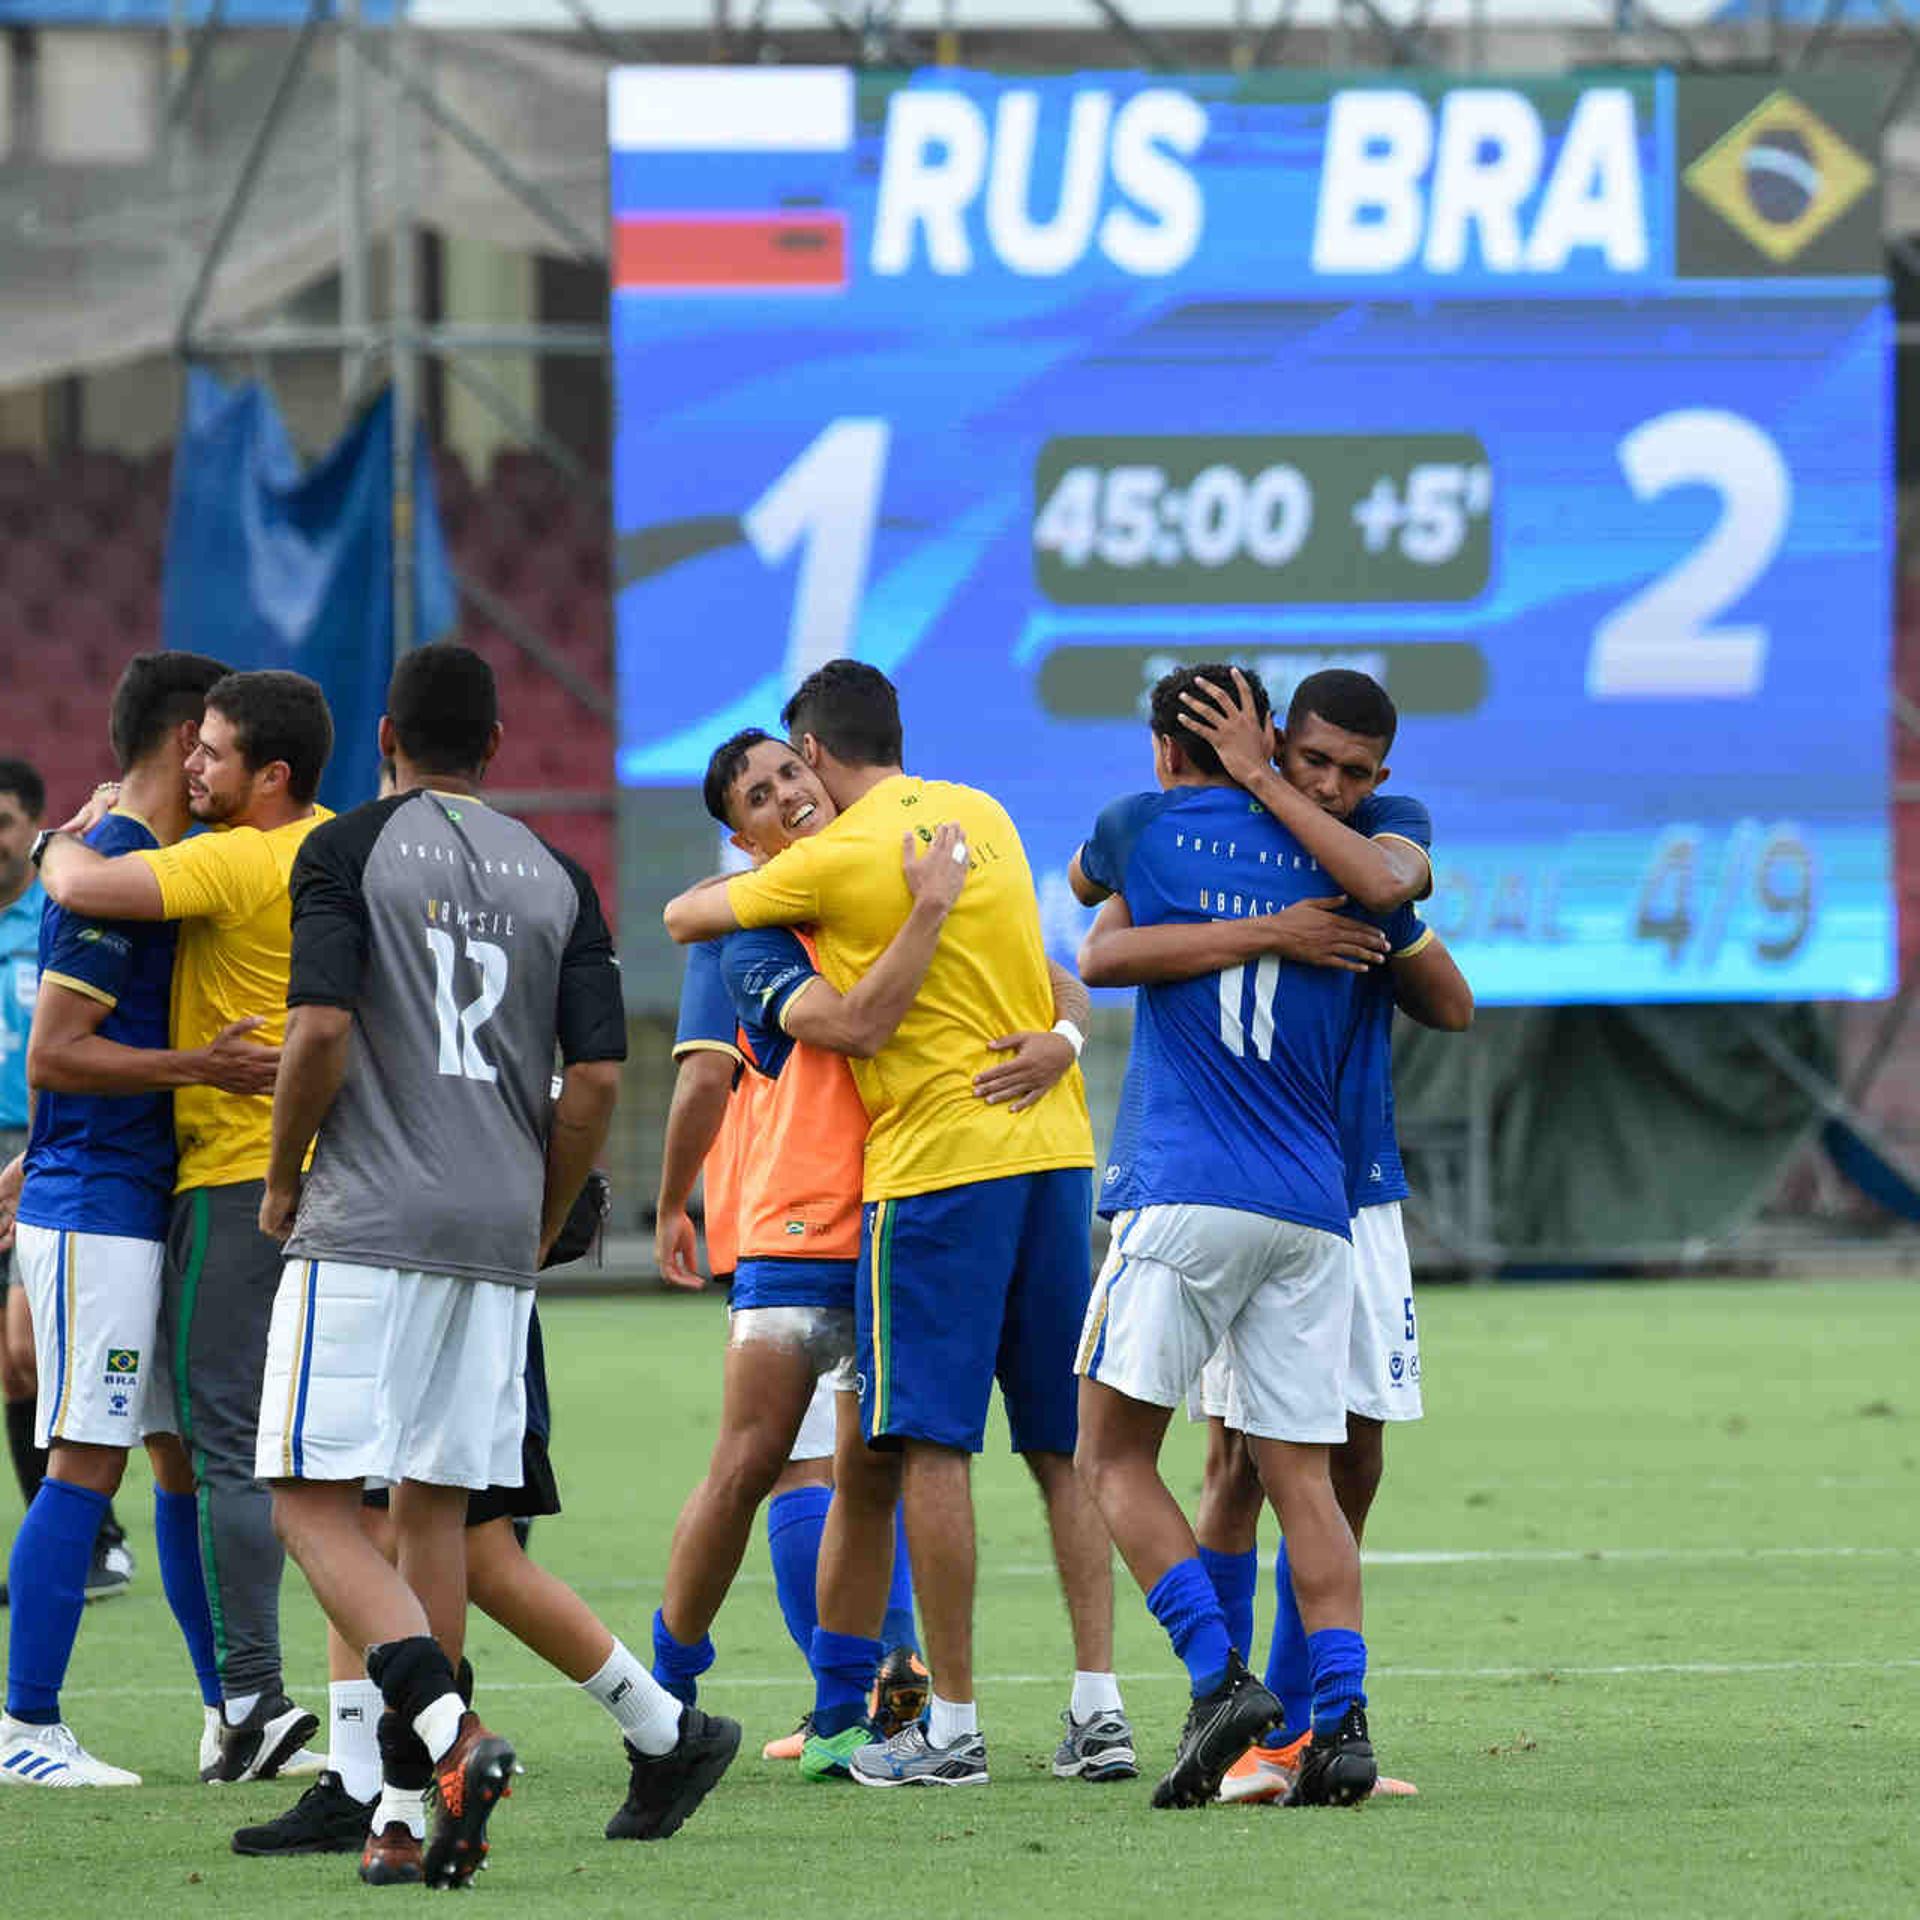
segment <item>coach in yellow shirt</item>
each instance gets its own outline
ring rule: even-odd
[[[271,1094],[247,1096],[199,1086],[177,1090],[174,1106],[178,1169],[164,1273],[160,1340],[172,1369],[177,1411],[198,1481],[201,1545],[221,1673],[223,1710],[200,1750],[203,1780],[270,1778],[298,1754],[318,1722],[284,1694],[277,1608],[284,1556],[273,1529],[270,1495],[253,1474],[269,1319],[282,1263],[281,1249],[257,1228],[271,1138]],[[234,1021],[257,1018],[256,1040],[277,1047],[283,1038],[290,953],[289,872],[302,841],[329,814],[313,799],[333,742],[330,716],[318,685],[292,672],[230,674],[209,689],[197,750],[186,762],[192,816],[214,830],[160,849],[106,858],[64,833],[46,847],[42,880],[55,901],[81,915],[180,922],[171,1011],[171,1042],[177,1048],[201,1047]]]
[[[1052,996],[1032,876],[1014,823],[993,797],[966,786],[906,776],[896,690],[876,668],[839,659],[806,679],[782,713],[792,739],[841,810],[834,822],[752,872],[690,890],[667,907],[667,928],[683,944],[743,928],[806,923],[814,932],[822,975],[843,993],[873,965],[911,908],[900,861],[903,835],[927,840],[948,820],[963,828],[971,871],[913,1007],[877,1057],[850,1063],[869,1116],[856,1322],[863,1419],[870,1443],[903,1448],[905,1514],[934,1687],[928,1727],[855,1754],[851,1773],[865,1784],[983,1784],[988,1771],[974,1703],[971,1629],[975,1555],[969,1457],[981,1449],[992,1383],[1000,1381],[1014,1447],[1026,1456],[1043,1489],[1068,1605],[1103,1647],[1092,1689],[1075,1688],[1074,1719],[1121,1709],[1111,1678],[1111,1575],[1107,1536],[1071,1469],[1077,1433],[1073,1354],[1089,1291],[1092,1139],[1081,1075],[1072,1070],[1024,1112],[976,1098],[974,1084],[1003,1038],[1052,1026]],[[1083,1038],[1063,1021],[1055,1030],[1077,1055]]]

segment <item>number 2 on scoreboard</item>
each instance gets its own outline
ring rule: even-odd
[[[1714,620],[1752,587],[1776,556],[1788,526],[1792,491],[1789,471],[1773,439],[1751,421],[1720,409],[1682,409],[1651,418],[1625,436],[1617,453],[1634,498],[1647,503],[1681,486],[1706,485],[1721,495],[1721,515],[1703,542],[1598,624],[1593,635],[1585,683],[1591,698],[1746,698],[1758,691],[1764,677],[1768,635],[1763,624],[1713,625]]]

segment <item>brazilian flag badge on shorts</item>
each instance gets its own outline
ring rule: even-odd
[[[108,1351],[106,1358],[106,1373],[111,1376],[137,1376],[140,1358],[138,1350],[121,1348]]]

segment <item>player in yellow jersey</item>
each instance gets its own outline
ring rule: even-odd
[[[690,890],[667,907],[668,931],[682,943],[755,927],[805,924],[813,930],[821,975],[843,993],[876,962],[911,908],[899,860],[903,832],[928,841],[946,821],[963,829],[971,871],[915,1002],[876,1057],[849,1062],[871,1122],[865,1150],[863,1227],[856,1287],[856,1348],[864,1428],[871,1444],[903,1450],[906,1520],[934,1689],[927,1723],[853,1755],[851,1774],[863,1785],[984,1785],[988,1763],[974,1703],[971,1618],[976,1562],[969,1457],[981,1449],[992,1385],[999,1378],[1014,1447],[1026,1456],[1042,1490],[1075,1634],[1078,1674],[1057,1770],[1121,1773],[1133,1755],[1111,1662],[1111,1553],[1105,1530],[1071,1467],[1077,1427],[1072,1371],[1079,1320],[1089,1294],[1092,1138],[1080,1074],[1071,1071],[1031,1104],[978,1099],[975,1086],[1006,1037],[1056,1031],[1077,1053],[1084,1038],[1069,1022],[1056,1023],[1032,876],[1015,827],[999,802],[977,789],[905,775],[897,694],[877,668],[839,659],[805,680],[782,713],[791,737],[838,807],[837,819],[752,872]]]
[[[199,1486],[201,1546],[216,1635],[224,1708],[210,1714],[200,1756],[203,1780],[229,1781],[316,1770],[321,1762],[302,1750],[318,1721],[285,1694],[279,1640],[279,1591],[285,1556],[273,1528],[270,1496],[253,1475],[269,1320],[283,1256],[257,1225],[271,1138],[271,1098],[200,1086],[178,1090],[174,1106],[178,1169],[164,1265],[160,1344],[171,1370],[175,1409]],[[169,1035],[174,1048],[204,1047],[233,1022],[257,1017],[256,1040],[278,1047],[284,1034],[291,941],[288,878],[301,843],[329,814],[314,799],[332,744],[332,724],[320,687],[298,673],[268,671],[228,675],[208,691],[199,747],[186,763],[192,818],[213,831],[158,849],[105,858],[64,833],[45,849],[41,872],[48,894],[73,913],[105,919],[180,921]]]

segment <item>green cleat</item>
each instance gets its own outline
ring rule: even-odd
[[[862,1719],[834,1736],[823,1736],[809,1731],[799,1762],[799,1771],[805,1779],[816,1781],[852,1778],[849,1763],[853,1754],[872,1742],[875,1736],[871,1725]]]

